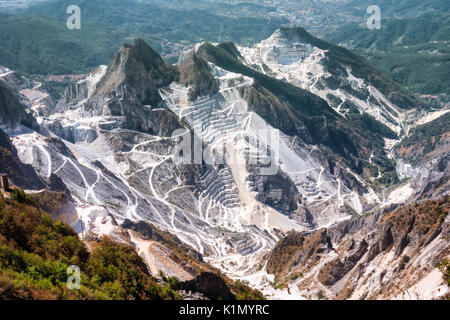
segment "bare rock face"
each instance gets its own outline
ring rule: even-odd
[[[417,177],[417,186],[420,191],[418,194],[418,199],[432,199],[448,195],[450,192],[450,177],[448,173],[450,172],[450,152],[448,152],[433,160],[435,163],[432,165],[427,174],[421,177]],[[445,144],[443,144],[443,148],[445,148]]]
[[[140,131],[147,132],[153,135],[165,137],[170,137],[176,129],[182,128],[182,125],[177,117],[171,112],[167,110],[163,109],[156,109],[154,110],[150,110],[145,112],[145,118],[129,118],[125,125],[136,130]]]
[[[195,258],[198,262],[203,262],[203,258],[201,254],[196,251],[192,248],[184,244],[175,236],[169,233],[165,233],[157,229],[150,224],[143,221],[134,222],[126,218],[122,225],[122,228],[132,230],[137,232],[147,239],[152,240],[163,243],[174,245],[178,247]]]
[[[328,263],[321,271],[322,276],[320,280],[326,285],[333,285],[352,269],[353,269],[367,251],[368,247],[368,243],[364,240],[357,246],[359,247],[353,249],[348,252],[343,260],[338,258]]]
[[[212,300],[235,300],[236,298],[231,292],[223,279],[214,273],[210,272],[204,272],[192,280],[180,283],[180,289],[182,290],[202,293],[203,295]]]
[[[26,189],[31,189],[38,190],[44,188],[45,184],[42,179],[38,177],[35,171],[31,165],[26,165],[21,162],[17,154],[17,150],[15,148],[12,144],[8,136],[0,129],[0,169],[1,173],[6,173],[12,184],[21,188]]]
[[[256,199],[274,208],[280,212],[287,215],[298,209],[297,202],[298,204],[298,193],[294,184],[290,181],[289,177],[281,172],[279,172],[275,175],[267,176],[255,175],[250,177],[253,181],[254,190],[258,193]]]
[[[31,128],[36,127],[36,121],[31,115],[26,112],[24,107],[10,90],[8,86],[2,81],[0,81],[0,124],[12,129],[14,129],[20,122],[26,126]]]
[[[51,174],[51,175],[48,182],[48,189],[49,191],[58,192],[63,192],[66,196],[69,201],[72,201],[73,199],[70,193],[70,191],[64,183],[62,179],[58,176],[54,174]]]
[[[178,65],[178,68],[180,72],[179,79],[179,83],[186,86],[191,86],[189,93],[189,97],[192,101],[201,96],[211,96],[218,92],[219,86],[215,78],[211,74],[207,62],[201,58],[192,50]]]
[[[370,261],[382,252],[387,250],[393,243],[394,240],[393,237],[391,229],[392,227],[389,225],[385,226],[384,226],[381,232],[378,236],[378,240],[374,242],[373,246],[370,248],[368,256],[368,261]]]
[[[178,77],[178,73],[177,68],[165,63],[159,55],[141,39],[136,39],[132,45],[128,44],[124,44],[116,55],[112,59],[108,67],[105,75],[100,82],[92,96],[109,96],[112,100],[108,106],[112,115],[127,115],[128,111],[124,99],[129,103],[141,105],[155,105],[160,102],[160,98],[156,89],[169,84]]]
[[[59,110],[63,109],[66,105],[75,105],[81,102],[89,97],[89,91],[87,82],[83,81],[81,82],[74,82],[70,83],[68,87],[67,87],[58,103],[56,109]]]
[[[67,89],[61,105],[71,105],[82,102],[82,113],[86,116],[101,116],[124,117],[122,127],[161,136],[170,136],[175,129],[180,128],[180,124],[176,117],[166,110],[157,109],[161,99],[157,89],[170,83],[178,78],[178,72],[177,68],[164,62],[158,54],[141,39],[137,39],[131,44],[124,44],[110,62],[103,76],[100,72],[101,79],[88,90],[86,83],[79,83]]]
[[[302,274],[303,278],[297,284],[302,290],[315,290],[318,282],[326,286],[330,298],[347,299],[355,292],[353,298],[393,298],[403,293],[416,294],[407,290],[426,277],[450,252],[450,247],[447,239],[449,232],[449,196],[435,200],[430,200],[403,206],[391,211],[381,211],[363,218],[353,219],[308,235],[291,232],[275,246],[268,260],[267,271],[276,275],[281,281],[295,274]],[[320,265],[319,270],[313,267]]]
[[[61,124],[61,122],[53,120],[45,121],[45,127],[59,137],[72,143],[85,142],[90,143],[94,141],[98,136],[96,128],[87,126],[82,126],[78,123],[66,124]]]

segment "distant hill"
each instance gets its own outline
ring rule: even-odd
[[[149,2],[130,0],[126,1],[118,0],[74,0],[69,4],[81,6],[83,21],[101,23],[115,27],[133,34],[145,33],[172,42],[183,42],[196,43],[202,41],[231,41],[243,44],[255,43],[269,36],[281,25],[288,22],[285,18],[253,17],[230,17],[192,7],[175,9]],[[32,7],[28,10],[28,14],[43,15],[65,20],[67,18],[66,9],[68,5],[66,0],[55,0],[42,3]]]
[[[142,38],[165,57],[171,57],[170,62],[176,62],[178,56],[186,47],[202,41],[233,41],[240,44],[251,44],[266,38],[287,20],[283,18],[253,17],[233,17],[221,15],[215,15],[209,11],[205,11],[193,8],[189,10],[161,7],[155,4],[135,1],[103,0],[90,1],[76,0],[70,3],[82,7],[82,30],[68,30],[65,23],[68,16],[66,12],[68,2],[60,0],[42,2],[30,7],[16,16],[10,16],[0,13],[1,34],[0,65],[4,65],[11,69],[19,70],[31,74],[64,74],[85,73],[95,66],[108,63],[109,59],[119,48],[121,44],[137,37]]]
[[[352,23],[345,25],[327,36],[327,40],[356,50],[367,57],[372,64],[387,74],[396,81],[412,91],[425,94],[431,94],[450,93],[450,80],[448,76],[450,69],[450,51],[448,46],[450,39],[450,16],[447,14],[430,12],[419,16],[402,19],[390,18],[382,21],[382,30],[368,30],[364,24]]]
[[[0,16],[0,27],[2,31],[0,35],[0,64],[12,69],[20,70],[32,74],[63,74],[84,73],[94,66],[107,63],[109,59],[125,40],[127,34],[112,27],[85,23],[81,30],[69,30],[63,22],[45,17],[9,16]]]
[[[354,14],[358,15],[366,11],[367,7],[371,5],[378,5],[381,9],[384,16],[400,18],[403,17],[414,17],[427,12],[448,12],[450,9],[450,2],[446,0],[381,0],[375,2],[371,0],[351,0],[340,6],[341,9]]]

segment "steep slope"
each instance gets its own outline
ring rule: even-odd
[[[264,299],[263,294],[239,282],[234,282],[223,276],[215,269],[203,261],[200,255],[191,248],[181,243],[177,237],[144,222],[134,223],[127,221],[124,225],[124,229],[117,227],[117,241],[107,237],[93,237],[82,242],[73,230],[59,219],[68,219],[58,214],[59,208],[65,206],[67,199],[61,194],[47,191],[28,194],[16,188],[11,193],[0,194],[0,298],[5,299],[77,299],[114,300],[207,299]],[[80,290],[69,290],[67,284],[69,276],[66,271],[71,264],[80,267],[81,285]],[[180,269],[185,269],[190,276],[188,280],[180,278],[180,274],[166,273],[172,264]],[[158,278],[150,276],[150,272],[158,259],[162,259],[162,269],[158,269]],[[52,217],[42,209],[52,211]],[[153,263],[149,262],[149,255]]]
[[[337,112],[344,115],[348,113],[349,106],[344,104],[348,101],[356,105],[361,112],[366,112],[393,129],[398,132],[402,125],[401,121],[402,109],[410,109],[421,107],[421,103],[416,97],[409,93],[370,65],[365,59],[343,48],[329,44],[311,35],[301,28],[281,28],[274,35],[249,49],[243,48],[241,50],[247,62],[262,72],[294,84],[318,95],[327,100]]]
[[[16,96],[12,93],[9,87],[2,81],[0,81],[0,123],[1,127],[7,130],[13,130],[20,124],[21,124],[30,128],[36,127],[36,122],[30,113],[26,112],[25,108],[19,101]]]
[[[158,102],[157,95],[155,92],[157,88],[166,85],[175,79],[177,71],[173,66],[166,64],[158,54],[141,39],[135,39],[132,45],[124,44],[116,55],[111,60],[105,75],[99,83],[93,95],[107,95],[112,93],[113,91],[123,89],[123,87],[128,86],[129,93],[133,96],[127,96],[128,99],[136,99],[136,102],[142,104],[154,104]]]
[[[450,142],[450,110],[443,110],[443,115],[432,121],[421,125],[416,126],[411,128],[407,137],[400,142],[396,147],[397,155],[406,161],[412,164],[417,164],[427,162],[434,158],[438,158],[444,154],[450,152],[449,144]]]
[[[450,150],[449,143],[450,129],[449,124],[450,116],[449,109],[436,112],[418,121],[418,123],[409,130],[409,134],[399,143],[394,148],[392,155],[397,158],[397,169],[399,176],[403,179],[409,179],[409,186],[416,191],[416,196],[424,199],[447,195],[449,194]]]
[[[309,144],[316,144],[328,154],[331,171],[335,163],[343,162],[353,171],[369,180],[374,164],[366,160],[374,156],[379,159],[374,167],[386,174],[381,181],[385,183],[391,183],[396,181],[394,168],[383,152],[384,142],[383,137],[395,138],[396,134],[382,123],[386,122],[395,130],[400,132],[400,125],[395,126],[382,118],[378,117],[379,123],[369,115],[373,112],[380,113],[379,107],[369,110],[365,103],[358,105],[358,100],[352,97],[346,100],[344,92],[343,100],[329,93],[331,89],[324,89],[324,93],[330,101],[330,105],[313,94],[301,88],[297,81],[285,81],[273,78],[276,74],[259,72],[244,63],[251,61],[251,52],[259,50],[257,45],[251,49],[241,48],[244,57],[248,57],[245,61],[238,55],[234,56],[224,49],[224,45],[215,47],[207,44],[199,48],[199,54],[229,71],[240,73],[258,80],[250,90],[240,89],[251,107],[270,124],[290,136],[298,135],[303,141]],[[289,74],[289,68],[304,67],[312,64],[307,62],[303,63],[297,56],[303,57],[302,45],[288,39],[281,40],[280,47],[270,44],[272,37],[265,46],[278,52],[293,47],[291,55],[299,61],[292,65],[288,64],[287,70],[279,71],[279,75]],[[309,73],[313,81],[323,77],[324,81],[332,81],[334,77],[328,76],[314,69]],[[349,87],[356,85],[361,81],[351,80],[341,77],[339,81],[345,81]],[[360,90],[369,94],[367,100],[371,96],[365,86]],[[329,58],[335,65],[339,65],[339,60]],[[338,86],[337,91],[344,90],[345,85],[341,83],[342,89]],[[277,38],[282,31],[277,31],[273,37]],[[384,101],[394,105],[387,98],[383,97]],[[271,103],[261,103],[261,100],[269,100]],[[261,98],[274,96],[278,99]],[[292,69],[293,74],[297,74],[296,69]],[[361,112],[369,113],[361,116]],[[275,61],[273,66],[279,66]],[[297,32],[296,28],[290,31]],[[379,73],[374,71],[375,76]],[[393,110],[388,107],[384,109]]]
[[[56,106],[36,116],[42,131],[17,134],[13,140],[22,161],[33,166],[41,177],[49,180],[55,175],[74,201],[75,213],[68,221],[84,241],[106,235],[118,241],[133,242],[155,277],[160,269],[189,283],[188,287],[202,287],[208,276],[199,278],[197,283],[190,282],[197,273],[176,263],[185,259],[177,255],[173,240],[163,249],[152,236],[160,232],[148,231],[147,236],[134,233],[142,221],[165,233],[175,234],[194,256],[199,255],[232,278],[249,281],[254,285],[267,285],[271,279],[264,269],[266,257],[278,240],[291,230],[308,233],[367,212],[384,203],[373,189],[377,179],[388,185],[396,179],[395,160],[389,159],[384,149],[386,137],[394,138],[396,134],[381,122],[365,114],[341,114],[323,99],[299,86],[262,73],[246,63],[245,50],[228,43],[219,45],[203,44],[184,54],[177,66],[169,65],[141,39],[131,44],[123,45],[107,66],[102,66],[70,85]],[[356,102],[348,108],[364,111]],[[157,261],[149,259],[149,255],[158,256]],[[384,95],[381,101],[390,101]],[[202,266],[193,261],[192,266]]]
[[[32,166],[24,165],[20,160],[17,151],[6,132],[23,131],[31,131],[31,128],[37,126],[36,121],[31,114],[26,111],[24,107],[10,89],[4,81],[0,77],[0,172],[8,175],[9,179],[16,185],[28,189],[42,189],[45,185],[42,180],[36,174]]]
[[[275,274],[277,283],[281,283],[298,289],[301,295],[312,298],[343,299],[430,299],[443,296],[450,291],[437,267],[450,253],[450,247],[448,242],[449,226],[449,196],[438,200],[422,202],[399,208],[393,211],[382,212],[357,220],[347,221],[327,229],[321,230],[306,236],[296,233],[291,233],[277,244],[268,259],[267,271]]]
[[[366,57],[376,67],[413,92],[418,92],[426,95],[449,94],[449,81],[447,76],[449,65],[448,48],[450,21],[448,11],[428,12],[418,11],[418,14],[408,18],[394,17],[383,19],[383,28],[379,30],[368,30],[366,24],[352,23],[344,25],[334,32],[328,35],[327,39],[333,43],[338,43],[358,52]]]
[[[6,135],[4,131],[0,129],[0,169],[1,173],[7,174],[9,179],[13,184],[25,189],[42,189],[45,185],[42,180],[36,174],[32,166],[28,165],[24,165],[20,160],[18,156],[17,151],[10,140],[10,138]]]
[[[4,125],[10,127],[15,127],[18,123],[22,121],[22,114],[24,110],[23,106],[19,102],[16,98],[8,89],[4,83],[0,82],[0,122]]]
[[[61,222],[52,220],[50,216],[36,207],[30,197],[19,190],[15,190],[11,195],[11,199],[5,199],[1,194],[0,199],[0,262],[1,270],[0,295],[2,299],[140,299],[166,299],[181,298],[181,295],[158,283],[149,274],[144,263],[131,246],[116,243],[106,238],[97,243],[92,244],[90,252],[83,242],[78,239],[76,233],[67,225]],[[77,265],[81,271],[81,290],[69,290],[67,286],[67,270],[69,265]]]

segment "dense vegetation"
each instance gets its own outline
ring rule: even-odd
[[[158,283],[150,276],[144,263],[132,247],[117,243],[105,237],[99,242],[92,243],[92,252],[90,253],[71,228],[62,222],[53,221],[49,215],[35,207],[33,198],[16,188],[11,195],[11,199],[6,199],[0,195],[0,299],[174,299],[182,297],[166,285],[165,287]],[[68,290],[66,283],[68,278],[67,269],[71,265],[78,265],[81,270],[81,290]]]
[[[450,113],[447,113],[442,116],[430,122],[412,129],[408,137],[405,138],[396,148],[400,156],[408,160],[414,164],[423,159],[423,157],[437,149],[437,147],[443,144],[448,143],[450,138],[449,134],[450,130]]]
[[[420,13],[429,12],[448,12],[450,9],[450,3],[446,0],[379,0],[376,4],[380,6],[383,15],[387,17],[407,17],[416,16]],[[368,6],[375,3],[371,0],[351,0],[344,3],[341,9],[352,13],[358,16],[364,15],[365,12]]]
[[[397,134],[387,126],[378,121],[372,116],[366,113],[359,114],[359,112],[353,114],[349,112],[348,118],[352,125],[355,130],[361,134],[373,144],[378,148],[384,148],[384,142],[383,138],[395,139],[398,138]]]
[[[237,300],[263,300],[265,299],[263,294],[258,290],[252,289],[245,283],[240,280],[235,280],[231,285],[231,290],[236,296]]]
[[[393,52],[387,53],[379,52],[375,52],[367,55],[372,64],[391,77],[392,79],[405,86],[408,90],[426,95],[433,94],[447,94],[444,101],[448,101],[448,96],[450,93],[450,81],[448,75],[450,68],[450,54],[441,54],[435,55],[427,53],[422,54],[406,53],[397,53]],[[423,51],[419,47],[416,51]]]
[[[450,82],[448,75],[450,68],[450,52],[448,46],[450,39],[450,19],[448,12],[430,12],[417,16],[405,18],[389,18],[382,21],[382,28],[378,30],[368,30],[364,24],[351,23],[343,26],[335,32],[328,35],[327,39],[335,43],[341,43],[364,54],[373,65],[388,75],[397,82],[405,86],[412,91],[427,94],[437,94],[444,93],[449,94]]]
[[[82,16],[81,30],[68,30],[66,24],[68,3],[64,0],[40,2],[20,15],[14,16],[0,15],[0,27],[2,31],[0,35],[0,64],[31,74],[65,74],[86,73],[92,68],[101,64],[107,64],[109,60],[122,44],[134,38],[142,38],[159,52],[169,56],[182,47],[203,41],[232,41],[243,44],[250,44],[266,38],[287,20],[279,18],[251,17],[236,17],[215,15],[211,12],[193,8],[185,9],[169,8],[152,2],[112,0],[73,0],[70,5],[80,5]],[[181,44],[178,48],[175,42]]]
[[[0,27],[2,31],[0,35],[0,65],[4,65],[12,69],[17,69],[32,74],[63,74],[84,73],[97,66],[108,62],[111,57],[125,40],[126,33],[113,28],[96,24],[84,24],[82,30],[70,30],[60,21],[43,17],[7,16],[0,16]]]
[[[130,0],[126,1],[118,0],[75,0],[70,3],[81,7],[82,11],[82,20],[90,22],[94,21],[119,28],[133,34],[150,34],[161,39],[166,39],[172,42],[185,42],[196,43],[200,41],[230,41],[249,44],[267,37],[282,24],[288,21],[280,18],[230,17],[216,14],[212,11],[201,10],[195,7],[175,8],[170,8],[165,4]],[[29,10],[29,14],[37,14],[54,17],[65,20],[67,4],[66,0],[55,0],[39,4]]]

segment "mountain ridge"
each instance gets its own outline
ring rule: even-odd
[[[287,270],[276,271],[272,262],[264,266],[274,247],[292,230],[302,235],[295,239],[294,246],[308,238],[312,244],[305,254],[306,259],[322,256],[329,248],[327,233],[336,231],[334,224],[363,233],[367,231],[358,222],[381,217],[392,208],[408,201],[423,200],[445,195],[446,160],[427,168],[427,173],[398,183],[404,164],[389,147],[391,141],[409,133],[406,121],[400,121],[401,110],[375,87],[335,62],[334,67],[345,71],[341,75],[329,73],[322,68],[327,52],[310,44],[278,38],[279,33],[251,48],[243,48],[230,43],[216,45],[205,43],[184,54],[176,66],[168,64],[142,40],[122,46],[107,66],[101,66],[72,83],[57,104],[41,106],[31,100],[32,109],[40,127],[38,132],[12,132],[14,145],[21,162],[32,165],[39,177],[47,181],[56,176],[63,188],[71,197],[75,210],[65,217],[82,240],[98,239],[105,235],[119,241],[133,243],[155,278],[161,270],[188,282],[184,288],[202,288],[209,275],[190,283],[193,270],[203,260],[235,280],[248,281],[255,288],[264,289],[269,297],[285,294],[279,279],[269,272],[291,272]],[[332,279],[348,273],[374,243],[364,235],[363,239],[348,251],[349,256],[326,270]],[[186,143],[199,140],[203,157],[197,163],[182,163],[178,158]],[[320,280],[312,287],[292,288],[296,298],[322,289],[325,296],[333,297]],[[176,241],[171,235],[176,236],[186,249],[188,256],[175,254]],[[196,257],[190,268],[181,267],[187,256]],[[346,84],[334,90],[328,83],[334,79]],[[294,77],[297,68],[303,68],[308,77]],[[394,115],[396,124],[386,125],[389,114]],[[423,122],[426,111],[413,110]],[[31,92],[46,90],[33,84]],[[168,239],[163,249],[157,239]],[[384,115],[372,117],[373,108]],[[425,167],[410,167],[424,174]],[[175,253],[160,255],[158,250]],[[268,174],[263,171],[269,167],[274,170]],[[264,49],[267,55],[261,55],[258,49]],[[134,232],[144,230],[147,236]]]

